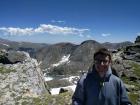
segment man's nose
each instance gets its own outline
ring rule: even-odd
[[[102,61],[100,61],[100,65],[104,65],[104,62]]]

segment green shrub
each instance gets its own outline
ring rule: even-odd
[[[9,69],[2,67],[0,67],[0,73],[3,74],[12,72],[16,72],[16,70],[14,69]]]
[[[29,102],[28,101],[24,101],[23,100],[22,105],[28,105]]]
[[[140,90],[140,83],[137,81],[130,81],[130,78],[128,77],[122,77],[121,80],[122,78],[123,82],[129,85],[134,85],[135,87],[134,91],[135,90],[136,91]]]
[[[132,105],[137,105],[138,100],[139,98],[139,94],[137,93],[129,93],[128,95],[132,103]]]
[[[139,77],[140,77],[140,65],[136,63],[133,62],[129,64],[133,67],[134,73],[136,75]]]
[[[47,95],[49,94],[45,95],[44,99],[38,98],[34,98],[33,101],[33,105],[71,105],[71,101],[72,93],[68,92],[64,92],[66,93],[62,93],[58,95]]]

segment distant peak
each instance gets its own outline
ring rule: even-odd
[[[85,41],[84,41],[80,44],[92,43],[100,43],[94,40],[87,40]]]

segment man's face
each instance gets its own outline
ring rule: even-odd
[[[94,62],[95,60],[95,67],[97,71],[100,75],[100,76],[104,76],[108,69],[111,62],[110,61],[109,56],[103,55],[102,54],[98,54],[95,58]]]

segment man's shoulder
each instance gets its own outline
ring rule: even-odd
[[[84,72],[80,78],[79,82],[82,83],[87,79],[89,78],[89,76],[93,73],[89,72],[85,72],[85,74]]]
[[[114,82],[121,82],[121,78],[116,76],[117,75],[112,74],[111,76],[111,80]]]
[[[86,72],[82,74],[80,78],[80,80],[82,80],[86,79],[86,78],[88,74],[87,72]]]

